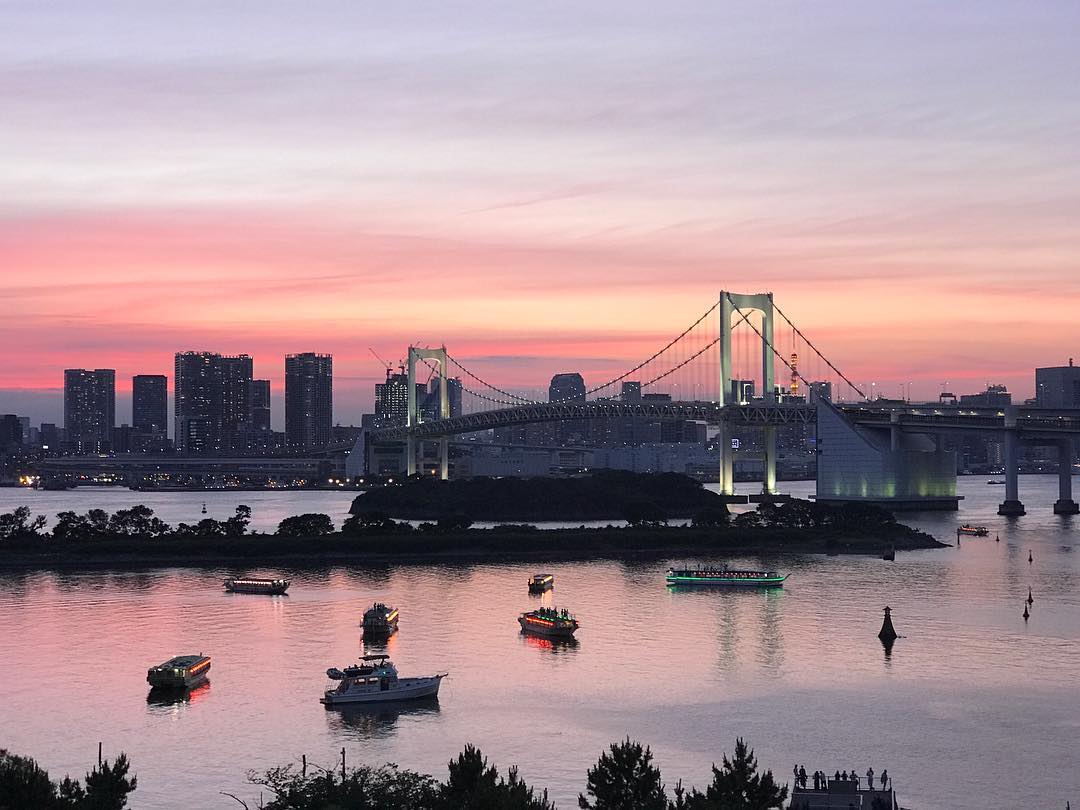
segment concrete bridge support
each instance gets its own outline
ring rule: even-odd
[[[1058,444],[1059,476],[1059,498],[1053,508],[1054,513],[1064,515],[1080,514],[1080,506],[1072,499],[1072,471],[1074,459],[1072,439],[1063,439]]]
[[[1005,432],[1004,436],[1006,491],[1006,500],[999,505],[998,514],[1006,516],[1020,516],[1026,514],[1023,503],[1019,499],[1018,488],[1019,458],[1018,460],[1019,438],[1016,427],[1017,415],[1017,410],[1015,406],[1008,406],[1005,410]]]

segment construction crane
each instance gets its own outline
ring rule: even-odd
[[[371,347],[369,347],[369,351],[385,368],[387,381],[390,378],[393,368],[392,364],[386,361]]]

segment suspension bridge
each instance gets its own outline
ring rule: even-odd
[[[1006,497],[1001,514],[1023,514],[1017,483],[1017,447],[1021,442],[1057,445],[1063,468],[1071,470],[1073,437],[1080,434],[1080,412],[1060,413],[1051,418],[1037,409],[976,410],[933,414],[926,407],[873,397],[840,370],[777,304],[771,293],[742,294],[725,291],[682,331],[632,367],[599,384],[553,400],[490,381],[484,372],[452,355],[445,347],[409,347],[406,423],[368,429],[352,453],[367,466],[372,447],[401,444],[408,475],[417,473],[417,453],[426,442],[438,443],[438,474],[447,479],[449,439],[464,434],[532,424],[630,420],[656,423],[703,422],[715,429],[714,444],[720,449],[720,492],[734,497],[732,429],[747,426],[761,427],[763,438],[762,496],[776,495],[776,431],[790,424],[814,424],[817,440],[819,500],[874,502],[901,508],[957,508],[955,454],[942,448],[941,437],[951,432],[994,431],[1001,434],[1006,450]],[[424,413],[417,398],[417,383],[425,376],[438,382],[438,413]],[[1063,475],[1056,512],[1079,512],[1071,494],[1071,476]],[[461,412],[451,414],[447,379],[460,379]]]

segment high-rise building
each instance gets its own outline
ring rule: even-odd
[[[167,377],[163,375],[135,375],[132,379],[132,426],[135,431],[146,434],[165,434],[167,430],[167,394],[168,390]]]
[[[12,452],[22,445],[24,438],[22,427],[19,417],[13,414],[0,415],[0,452]]]
[[[375,384],[375,409],[374,420],[377,427],[385,427],[405,425],[407,421],[408,376],[403,373],[393,374],[387,369],[385,382]]]
[[[221,453],[232,455],[250,452],[252,445],[252,427],[251,423],[252,407],[253,360],[249,355],[243,354],[235,356],[222,356],[220,360],[222,367],[222,408]]]
[[[270,380],[253,380],[252,389],[251,423],[252,429],[252,442],[254,450],[265,453],[270,449],[271,437],[271,389]]]
[[[99,453],[111,449],[112,434],[115,421],[115,369],[67,369],[64,373],[64,409],[65,427],[71,448],[76,453]]]
[[[441,417],[440,377],[435,376],[430,381],[422,398],[418,400],[425,421],[430,421]],[[449,416],[453,418],[462,414],[462,384],[460,378],[455,378],[446,379],[446,386]]]
[[[252,359],[249,355],[225,356],[215,353],[186,351],[175,355],[174,396],[175,444],[178,453],[189,455],[221,455],[247,452],[251,447]]]
[[[1035,398],[1038,406],[1048,408],[1080,408],[1080,367],[1075,367],[1071,357],[1067,366],[1038,368],[1035,371]]]
[[[549,385],[549,402],[586,402],[586,388],[582,375],[578,373],[561,373],[553,376]],[[554,424],[552,428],[554,440],[560,444],[580,444],[586,441],[588,430],[588,423],[584,420],[566,420]]]
[[[285,407],[286,443],[289,448],[307,448],[328,445],[332,438],[332,355],[309,352],[285,356]]]

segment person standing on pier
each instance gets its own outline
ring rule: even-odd
[[[881,787],[882,791],[887,790],[888,776],[887,769],[883,769],[880,777]]]
[[[872,791],[873,790],[874,772],[871,766],[866,773],[868,789]]]

